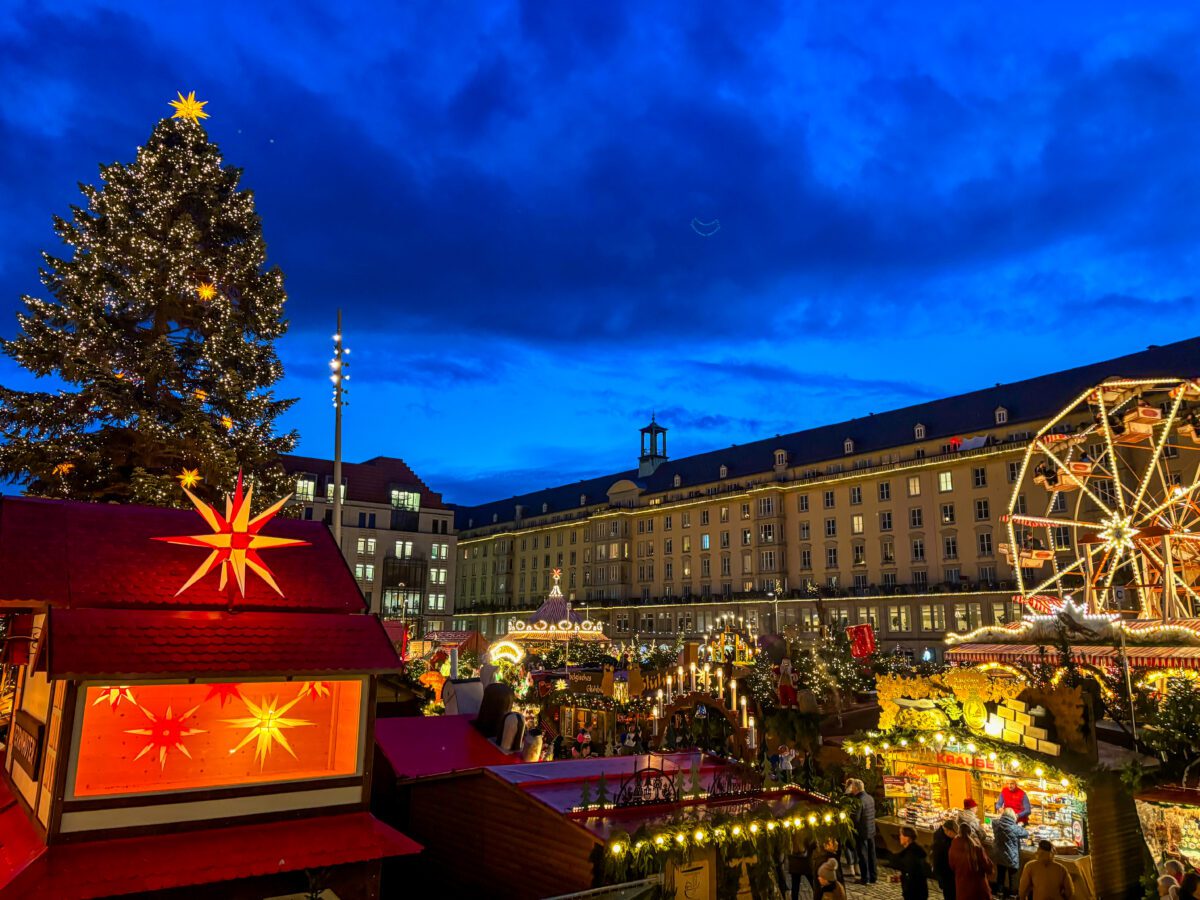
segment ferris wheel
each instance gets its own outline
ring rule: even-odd
[[[1131,611],[1141,618],[1162,619],[1200,617],[1200,379],[1114,378],[1086,391],[1042,428],[1029,445],[1016,478],[1005,521],[1008,541],[998,547],[1014,566],[1019,593],[1015,600],[1044,613],[1068,599],[1085,600],[1088,611]]]

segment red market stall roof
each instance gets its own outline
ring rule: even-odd
[[[183,675],[199,677],[246,677],[288,674],[379,673],[398,670],[397,655],[379,620],[372,616],[331,613],[273,612],[158,611],[114,609],[51,609],[46,632],[34,666],[54,678]]]
[[[990,662],[1029,663],[1041,660],[1043,648],[1048,660],[1057,660],[1057,650],[1050,646],[1027,644],[961,644],[945,651],[948,661],[980,663]],[[1200,647],[1160,646],[1127,646],[1124,653],[1132,666],[1142,668],[1161,667],[1200,668]],[[1119,665],[1121,651],[1117,647],[1101,645],[1071,645],[1072,653],[1077,660],[1097,666],[1112,668]]]
[[[445,649],[457,649],[461,652],[473,652],[481,655],[487,650],[489,643],[478,630],[464,630],[462,631],[428,631],[420,640],[424,642],[433,642]]]
[[[504,766],[517,758],[504,753],[473,726],[469,716],[423,716],[376,719],[375,743],[398,779],[412,779],[432,777],[493,766]]]
[[[0,882],[4,898],[54,898],[58,900],[80,900],[219,883],[260,876],[414,854],[423,850],[420,845],[364,811],[258,824],[234,825],[210,829],[53,845],[30,863],[6,889]],[[10,836],[6,832],[0,838],[7,846]]]
[[[307,545],[266,549],[262,556],[284,596],[281,596],[255,574],[247,577],[244,598],[235,589],[220,590],[216,573],[208,574],[180,594],[180,589],[206,558],[206,548],[171,545],[155,538],[202,534],[211,531],[195,510],[174,509],[16,497],[0,497],[0,572],[0,609],[50,606],[164,609],[267,610],[356,613],[367,610],[362,595],[328,528],[321,522],[273,518],[262,527],[263,535],[307,541]]]

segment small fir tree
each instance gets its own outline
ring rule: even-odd
[[[584,779],[582,785],[579,807],[582,809],[589,809],[593,802],[591,794],[591,788],[589,779]]]
[[[295,401],[275,399],[272,388],[283,372],[273,344],[287,329],[282,315],[285,296],[282,271],[266,267],[266,250],[251,191],[239,189],[241,170],[223,165],[221,154],[197,119],[173,118],[161,120],[133,162],[100,166],[101,185],[80,185],[87,203],[53,222],[68,251],[60,257],[44,252],[41,278],[50,298],[24,296],[17,337],[0,343],[0,349],[35,376],[56,379],[56,389],[23,391],[0,386],[0,474],[20,482],[29,494],[77,499],[173,505],[185,502],[176,480],[183,469],[196,469],[203,480],[193,489],[211,501],[232,487],[239,467],[257,482],[263,504],[285,491],[286,478],[277,457],[294,446],[295,434],[276,434],[276,419]]]
[[[597,782],[597,790],[595,803],[602,808],[606,807],[611,801],[609,794],[606,777],[602,771]]]

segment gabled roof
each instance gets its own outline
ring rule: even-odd
[[[211,533],[199,513],[189,510],[3,496],[0,507],[0,607],[47,605],[75,608],[87,607],[200,610],[291,610],[357,613],[367,609],[359,589],[326,525],[277,517],[266,523],[261,534],[308,541],[308,545],[264,549],[261,554],[284,596],[277,595],[259,576],[248,572],[244,599],[233,586],[221,592],[215,570],[176,597],[176,593],[207,557],[206,549],[163,543],[158,537]]]
[[[927,440],[947,439],[999,427],[1018,430],[1017,425],[1051,417],[1089,387],[1113,376],[1140,377],[1194,377],[1200,374],[1200,338],[1193,338],[1101,362],[941,399],[669,461],[644,477],[634,469],[478,505],[456,507],[456,529],[480,528],[513,521],[516,505],[523,505],[525,517],[541,516],[544,503],[548,513],[581,513],[580,494],[587,494],[588,506],[607,503],[607,490],[619,479],[642,481],[648,494],[672,490],[675,476],[680,475],[681,489],[717,481],[722,464],[728,467],[727,478],[738,479],[772,472],[774,450],[786,450],[790,467],[801,468],[845,457],[844,441],[854,440],[854,454],[870,454],[912,443],[916,424],[924,424]],[[994,413],[1000,406],[1008,412],[1008,422],[997,427]]]
[[[420,491],[422,508],[445,509],[441,493],[433,492],[402,459],[378,456],[361,463],[342,463],[342,474],[347,486],[346,501],[385,504],[392,502],[390,492],[393,486],[406,486]],[[306,473],[320,476],[323,484],[332,478],[334,465],[332,460],[294,455],[283,455],[281,460],[286,471],[293,474]]]

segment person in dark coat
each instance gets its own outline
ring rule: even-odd
[[[1012,808],[1006,806],[1001,815],[994,819],[992,823],[994,839],[993,843],[997,868],[997,889],[1002,898],[1015,897],[1017,893],[1017,882],[1020,869],[1020,848],[1023,840],[1028,839],[1028,831],[1018,823],[1016,814]]]
[[[934,832],[932,851],[932,867],[934,876],[938,882],[945,900],[956,900],[955,891],[955,877],[954,872],[950,865],[949,854],[952,841],[958,836],[958,823],[952,818],[943,822],[941,827]]]
[[[892,855],[892,863],[899,872],[903,900],[929,900],[928,884],[929,868],[926,851],[917,843],[917,833],[912,826],[901,826],[899,837],[901,848],[900,852]]]
[[[857,802],[854,814],[854,823],[856,839],[856,847],[859,866],[859,884],[877,883],[877,866],[875,842],[875,804],[873,796],[866,791],[862,781],[858,779],[851,779],[848,792]]]

